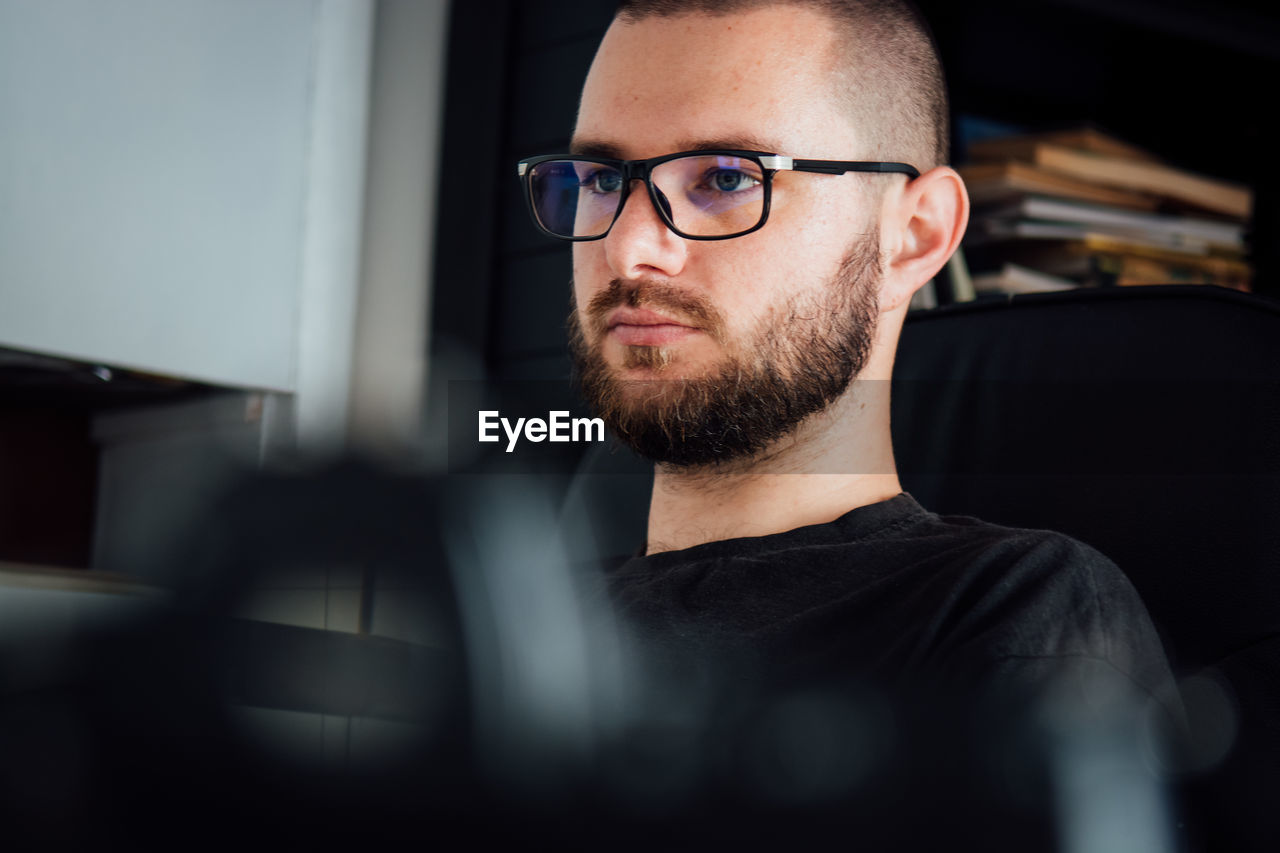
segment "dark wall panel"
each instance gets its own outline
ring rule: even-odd
[[[598,41],[611,19],[615,3],[598,0],[524,0],[519,6],[515,46],[519,49],[544,47],[558,42],[590,36],[593,41]]]
[[[601,33],[592,33],[586,36],[519,55],[515,64],[512,85],[512,119],[508,146],[518,157],[544,153],[556,153],[564,149],[571,135],[576,118],[579,94],[600,38]]]
[[[565,350],[564,321],[568,312],[571,274],[571,258],[568,250],[556,249],[552,251],[512,258],[505,264],[497,301],[505,308],[498,317],[496,356],[502,362],[517,361],[525,358],[557,355]]]

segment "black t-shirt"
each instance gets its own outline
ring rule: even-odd
[[[1012,690],[1031,694],[1101,675],[1128,686],[1138,699],[1155,698],[1170,707],[1172,679],[1161,643],[1132,584],[1110,560],[1085,544],[1056,532],[1005,528],[968,517],[943,517],[925,510],[905,492],[883,502],[854,509],[834,521],[770,535],[711,542],[681,550],[631,558],[608,574],[610,595],[620,615],[662,657],[675,662],[717,654],[764,663],[789,676],[854,674],[892,687],[917,677],[939,679],[961,690]]]

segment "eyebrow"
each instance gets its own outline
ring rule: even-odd
[[[750,135],[736,135],[736,136],[702,139],[681,139],[669,153],[680,151],[693,151],[723,149],[757,151],[767,153],[776,153],[783,148],[774,142]],[[570,146],[570,153],[580,156],[597,157],[612,159],[625,159],[622,145],[601,140],[583,139],[574,139]]]

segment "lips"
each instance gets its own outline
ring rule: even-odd
[[[698,332],[698,328],[661,314],[646,309],[628,308],[619,308],[610,314],[606,322],[607,333],[612,336],[621,344],[631,346],[658,346],[671,343]]]

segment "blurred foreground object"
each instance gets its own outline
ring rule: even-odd
[[[1159,745],[1143,714],[1094,678],[1082,703],[1072,699],[1021,709],[927,687],[898,696],[850,675],[801,681],[690,654],[675,667],[657,665],[614,618],[592,575],[572,571],[554,521],[552,493],[534,475],[411,476],[348,463],[325,470],[247,478],[207,510],[178,549],[157,558],[180,563],[186,582],[111,625],[85,626],[54,636],[34,630],[3,649],[6,665],[42,646],[51,651],[38,678],[5,682],[0,704],[0,738],[6,758],[0,782],[12,835],[71,843],[168,843],[197,831],[204,840],[332,846],[407,839],[421,843],[465,833],[473,840],[620,846],[772,845],[778,839],[846,837],[876,846],[924,846],[959,837],[985,849],[1170,851],[1175,840],[1160,774]],[[269,605],[287,590],[324,597],[321,621]],[[355,618],[338,617],[343,592],[360,591]]]

